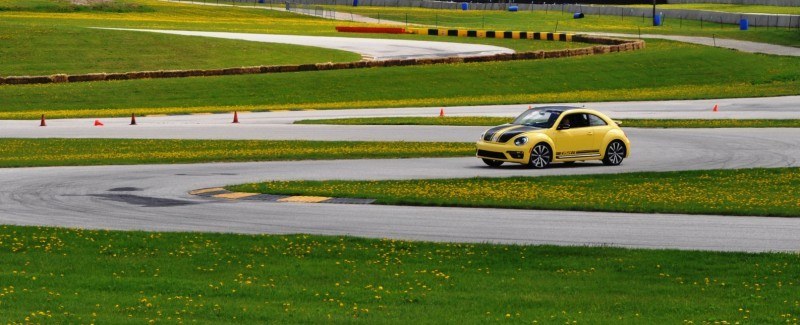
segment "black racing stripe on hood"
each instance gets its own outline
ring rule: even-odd
[[[519,126],[521,127],[514,128],[509,130],[502,134],[498,140],[498,142],[499,142],[503,143],[508,141],[512,138],[520,134],[538,129],[534,127],[524,126]]]
[[[505,125],[501,125],[490,129],[486,131],[483,139],[486,141],[491,141],[494,136],[497,132],[501,130],[510,127],[508,126],[510,125],[506,124]]]

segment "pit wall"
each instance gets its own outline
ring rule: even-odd
[[[525,32],[495,32],[495,36],[516,35],[518,39],[524,33],[525,37],[537,35],[542,39],[547,39],[597,44],[597,45],[583,48],[543,51],[518,52],[511,54],[500,54],[480,56],[419,59],[411,59],[308,64],[243,67],[222,69],[188,70],[145,71],[121,73],[96,73],[72,75],[60,74],[45,76],[20,76],[0,77],[0,86],[6,85],[65,83],[125,80],[216,76],[314,71],[404,66],[442,64],[545,59],[592,55],[639,50],[645,48],[645,42],[641,40],[630,40],[574,34]],[[413,29],[424,34],[440,35],[440,31],[436,29]],[[456,37],[460,34],[467,35],[468,30],[455,30]],[[493,31],[480,31],[484,36]],[[449,30],[442,30],[444,35],[448,35]]]

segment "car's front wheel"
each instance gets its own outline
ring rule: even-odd
[[[491,167],[497,167],[501,166],[504,162],[502,161],[484,158],[482,159],[485,164]]]
[[[529,166],[538,169],[544,168],[548,166],[552,160],[553,155],[550,146],[545,143],[539,143],[534,146],[531,150],[530,157]]]
[[[621,164],[623,160],[626,155],[626,149],[625,145],[622,141],[618,140],[614,140],[608,145],[606,149],[605,156],[602,161],[606,165],[615,166]]]

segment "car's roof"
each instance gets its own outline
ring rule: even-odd
[[[564,112],[564,111],[576,109],[583,109],[582,107],[568,106],[541,106],[539,107],[533,107],[533,109],[541,110],[554,111]]]

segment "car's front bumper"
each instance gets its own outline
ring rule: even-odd
[[[524,164],[528,163],[529,157],[529,149],[525,146],[517,146],[512,143],[514,142],[504,143],[487,142],[482,140],[477,142],[476,143],[476,157],[481,158],[490,159],[499,161],[519,163]]]

